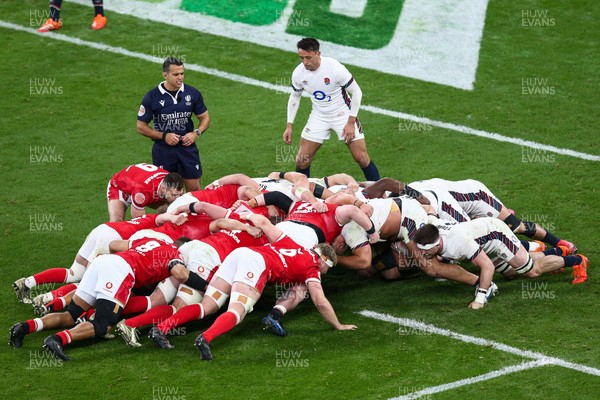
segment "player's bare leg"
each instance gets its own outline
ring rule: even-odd
[[[315,154],[321,146],[321,143],[311,141],[301,138],[300,141],[300,146],[298,152],[296,156],[296,172],[302,173],[308,177],[310,177],[310,167]]]
[[[93,320],[84,321],[72,328],[47,337],[44,341],[44,348],[57,358],[67,361],[71,359],[64,352],[63,347],[71,342],[88,339],[95,337],[104,337],[112,328],[118,320],[123,309],[123,305],[116,301],[103,298],[96,299],[96,311]],[[79,296],[75,295],[67,313],[72,314],[90,306],[85,302]]]
[[[512,215],[511,211],[504,206],[503,205],[497,218],[506,223],[515,233],[524,235],[532,239],[539,240],[549,244],[554,247],[562,246],[568,249],[569,254],[574,254],[577,250],[576,246],[572,243],[559,238],[536,223],[526,221],[522,221]],[[515,227],[518,223],[518,226],[515,230]]]
[[[543,253],[533,253],[529,256],[522,246],[516,256],[508,263],[514,268],[518,268],[525,265],[532,266],[530,270],[523,274],[526,278],[536,278],[543,274],[559,270],[562,268],[573,268],[573,274],[574,278],[572,284],[584,283],[587,279],[587,270],[589,261],[587,257],[581,254],[560,256],[547,253],[553,250],[548,250],[544,256]]]
[[[186,178],[183,179],[186,190],[186,192],[196,191],[201,190],[201,178],[185,179]]]
[[[371,160],[367,151],[366,142],[363,137],[363,139],[354,140],[347,145],[355,161],[363,171],[365,178],[370,181],[376,181],[380,180],[379,172],[376,166]]]
[[[142,313],[146,312],[155,307],[167,304],[172,301],[176,294],[177,288],[179,286],[179,282],[172,276],[159,284],[149,296],[139,296],[131,297],[126,305],[125,309],[123,310],[123,314],[126,315],[143,312]]]
[[[348,144],[348,147],[356,163],[362,168],[366,168],[369,164],[371,160],[367,151],[365,139],[358,139],[360,140],[355,140]]]
[[[73,326],[75,323],[77,318],[73,316],[74,307],[70,311],[49,314],[41,318],[37,318],[13,325],[10,329],[10,338],[9,343],[12,347],[17,348],[21,347],[24,339],[26,335],[37,331],[53,329]],[[81,315],[91,308],[91,305],[87,303],[77,296],[74,296],[74,301],[77,300],[78,310],[81,310]]]
[[[108,200],[109,222],[119,222],[124,221],[126,209],[126,205],[118,199]]]
[[[219,277],[213,277],[206,291],[201,303],[197,305],[192,304],[179,310],[178,313],[185,313],[190,308],[199,307],[197,320],[199,320],[218,311],[227,300],[231,291],[231,286],[223,279]],[[160,348],[165,349],[171,349],[175,347],[170,344],[166,334],[172,325],[168,321],[172,319],[177,320],[177,312],[172,317],[151,328],[147,336]]]

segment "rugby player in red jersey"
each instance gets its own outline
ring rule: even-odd
[[[234,250],[225,260],[211,281],[201,304],[201,318],[216,312],[231,297],[227,311],[220,315],[209,329],[199,335],[195,342],[203,360],[212,360],[212,354],[209,344],[217,337],[232,329],[243,320],[247,313],[251,312],[255,303],[259,299],[266,284],[282,284],[303,283],[307,285],[313,302],[325,320],[334,328],[340,330],[354,330],[357,326],[340,323],[333,308],[325,296],[321,284],[320,276],[336,263],[336,255],[332,247],[326,244],[320,244],[311,249],[307,249],[295,242],[263,216],[247,213],[242,215],[262,230],[271,243],[265,246],[241,248]]]
[[[262,245],[268,242],[259,229],[247,223],[239,220],[238,213],[227,213],[229,217],[216,220],[211,224],[211,231],[216,232],[202,240],[194,240],[181,246],[180,251],[187,268],[195,272],[207,281],[211,279],[227,255],[237,248]],[[198,319],[200,315],[200,309],[199,304],[205,291],[199,291],[180,283],[175,300],[172,306],[168,305],[156,307],[141,315],[127,320],[120,321],[117,325],[117,330],[125,340],[130,347],[139,347],[137,328],[149,324],[158,324],[150,330],[149,336],[159,347],[172,348],[165,335],[173,328]],[[196,210],[212,208],[218,211],[218,207],[200,203],[196,206]]]
[[[74,326],[82,315],[86,314],[89,309],[95,306],[96,312],[93,320],[80,323],[71,329],[64,330],[48,337],[44,341],[44,347],[57,358],[64,360],[71,360],[64,352],[63,347],[70,342],[104,336],[115,325],[131,293],[132,288],[146,287],[157,283],[171,275],[190,286],[202,288],[206,286],[206,282],[196,274],[185,268],[180,259],[181,255],[176,246],[156,239],[140,239],[132,242],[130,250],[116,254],[111,254],[100,256],[91,262],[88,270],[77,289],[72,301],[65,312],[49,314],[43,317],[15,324],[11,327],[9,344],[15,348],[22,347],[22,342],[27,334],[43,330]]]
[[[75,283],[80,281],[90,261],[98,256],[109,252],[109,243],[118,239],[128,240],[136,231],[158,227],[167,222],[179,225],[186,220],[186,215],[160,214],[150,214],[127,221],[105,223],[98,226],[89,233],[79,250],[70,268],[52,268],[25,278],[18,279],[13,284],[18,300],[24,303],[32,303],[30,296],[31,289],[41,284],[48,283]],[[53,299],[40,293],[33,301],[34,306],[42,306]]]
[[[109,181],[107,189],[107,195],[109,218],[111,222],[124,221],[126,209],[131,205],[131,217],[135,218],[145,214],[145,206],[156,208],[165,203],[169,204],[183,194],[183,180],[179,174],[170,172],[151,164],[140,163],[140,164],[131,165],[115,174]]]

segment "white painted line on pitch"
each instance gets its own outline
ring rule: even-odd
[[[591,375],[600,376],[600,369],[595,368],[563,360],[559,358],[547,356],[541,353],[516,348],[505,344],[476,337],[462,334],[410,319],[394,317],[388,314],[384,314],[366,310],[362,310],[359,314],[366,317],[397,324],[419,330],[441,335],[464,342],[491,348],[523,357],[546,362],[550,364],[571,369]]]
[[[532,148],[591,161],[600,161],[600,156],[575,151],[521,139],[506,136],[451,123],[439,121],[404,113],[367,105],[361,105],[362,109],[373,113],[411,121],[485,138]],[[39,33],[34,29],[0,20],[0,27],[29,33],[82,46],[140,59],[151,62],[161,64],[165,60],[161,58],[101,43],[87,41],[55,32],[47,33]],[[225,79],[271,90],[282,93],[291,93],[291,88],[273,84],[255,79],[206,67],[197,64],[185,63],[186,69]]]
[[[510,366],[494,371],[473,377],[460,380],[446,384],[431,387],[398,397],[388,399],[390,400],[406,400],[417,399],[422,396],[433,394],[484,381],[496,378],[501,376],[534,368],[550,364],[550,362],[545,360],[536,360],[516,365]]]
[[[600,161],[600,156],[590,154],[543,144],[531,141],[476,129],[465,126],[430,119],[400,112],[387,110],[372,106],[365,105],[360,108],[376,114],[387,115],[389,116],[446,129],[497,141],[504,142],[541,150],[591,161]]]

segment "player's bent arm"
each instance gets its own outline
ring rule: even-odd
[[[356,207],[352,205],[344,205],[337,208],[335,215],[337,221],[341,226],[351,221],[354,221],[362,227],[366,231],[369,236],[369,240],[373,243],[379,239],[379,235],[375,228],[374,224],[370,219],[363,211]]]
[[[328,204],[345,205],[352,205],[358,200],[355,196],[345,193],[340,192],[335,195],[335,197],[331,197],[326,200],[327,205]],[[363,203],[362,200],[361,203]]]
[[[183,214],[177,214],[179,215],[168,213],[165,213],[158,215],[155,220],[155,223],[157,227],[159,227],[165,223],[169,222],[174,224],[178,226],[182,224],[186,221],[187,221],[187,215]]]
[[[186,207],[188,207],[188,211],[193,212],[198,214],[203,213],[214,219],[222,218],[226,217],[228,210],[220,206],[201,201],[191,203]],[[176,210],[179,211],[179,208]]]
[[[182,260],[175,259],[175,260],[170,261],[168,266],[172,276],[176,278],[180,282],[190,287],[199,291],[204,292],[208,286],[208,282],[197,274],[191,271],[185,267]]]
[[[110,253],[115,253],[124,251],[128,250],[129,246],[129,241],[127,240],[114,240],[109,243],[109,249]]]
[[[142,121],[138,120],[137,121],[136,126],[138,133],[142,134],[142,135],[151,139],[160,140],[162,140],[163,135],[162,132],[157,131],[152,128],[148,125],[149,124]]]
[[[478,276],[466,270],[459,265],[440,262],[437,258],[429,259],[425,258],[412,240],[411,241],[405,245],[408,249],[408,253],[413,259],[417,261],[419,268],[429,276],[436,278],[442,278],[469,285],[473,285],[477,280]]]
[[[327,182],[329,187],[337,185],[354,185],[358,188],[358,184],[355,179],[351,176],[345,173],[337,173],[339,174],[335,174],[327,176]]]
[[[319,213],[326,212],[328,209],[326,204],[317,200],[312,192],[307,187],[294,185],[292,189],[292,193],[303,201],[307,202],[313,206]]]
[[[311,298],[315,306],[326,322],[328,323],[337,330],[351,330],[356,329],[356,325],[345,325],[340,323],[331,304],[325,296],[320,282],[316,281],[308,281],[307,285]]]
[[[253,225],[261,230],[266,236],[270,243],[274,243],[276,241],[282,236],[283,232],[269,221],[269,219],[264,216],[257,214],[245,213],[241,215],[241,218],[250,221]]]
[[[269,178],[278,180],[280,179],[284,179],[294,184],[295,185],[304,187],[309,188],[310,183],[307,176],[305,174],[293,171],[289,171],[283,172],[276,171],[269,174]]]
[[[253,198],[262,194],[260,190],[260,189],[243,185],[238,188],[237,193],[238,199],[245,201],[247,201]]]
[[[355,248],[350,256],[338,255],[338,264],[351,269],[358,270],[368,270],[371,268],[372,260],[372,254],[371,247],[368,243],[361,247]]]
[[[241,231],[245,231],[249,233],[253,231],[248,228],[253,228],[249,225],[233,219],[227,218],[220,218],[210,223],[209,228],[210,232],[213,233],[217,232],[221,230],[229,230],[231,231],[236,230]]]
[[[256,189],[260,189],[260,185],[252,179],[246,175],[239,173],[237,174],[233,174],[221,177],[222,178],[217,179],[214,183],[220,186],[231,184],[243,186],[248,186]]]
[[[325,203],[329,204],[346,205],[353,205],[357,207],[362,211],[369,217],[372,216],[374,211],[372,206],[364,202],[353,195],[345,193],[339,192],[333,197],[326,199]]]

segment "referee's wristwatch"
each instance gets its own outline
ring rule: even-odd
[[[202,134],[202,131],[198,128],[194,130],[195,134],[196,132],[199,138]]]

